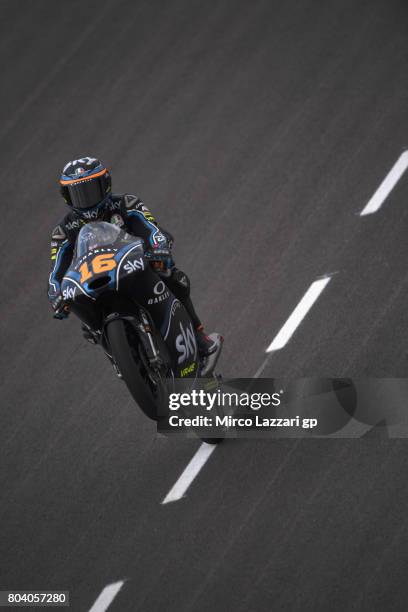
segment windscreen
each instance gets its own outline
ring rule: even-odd
[[[133,237],[123,232],[116,226],[110,223],[104,222],[93,222],[83,226],[79,233],[76,244],[75,251],[75,258],[79,258],[83,256],[89,251],[101,247],[113,244],[120,237],[122,241],[133,241],[138,240]]]

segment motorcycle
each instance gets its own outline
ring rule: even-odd
[[[212,339],[216,341],[217,349],[212,355],[203,358],[199,355],[192,321],[184,306],[171,292],[160,275],[151,266],[145,250],[143,239],[130,235],[113,224],[99,221],[86,224],[81,229],[77,239],[71,264],[63,279],[61,289],[64,303],[94,333],[120,378],[122,378],[132,396],[146,416],[157,421],[168,413],[168,394],[174,389],[176,379],[188,380],[192,389],[197,380],[204,377],[216,377],[214,370],[221,352],[223,339],[219,334],[213,334]],[[221,439],[205,440],[214,443]]]

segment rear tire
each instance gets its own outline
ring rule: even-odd
[[[118,367],[126,385],[133,398],[147,417],[156,421],[158,420],[158,399],[152,389],[153,383],[149,382],[143,374],[144,370],[144,366],[135,351],[130,345],[127,332],[127,323],[121,319],[115,319],[110,321],[106,328],[106,333],[113,357]],[[160,389],[160,395],[162,395],[162,389]]]

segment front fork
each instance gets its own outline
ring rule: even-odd
[[[136,333],[142,345],[145,358],[147,359],[147,363],[153,370],[157,370],[163,365],[163,361],[159,353],[152,330],[152,326],[149,318],[146,312],[141,307],[138,312],[138,316],[128,315],[122,315],[118,313],[112,313],[107,316],[104,321],[102,335],[102,344],[106,352],[110,355],[110,348],[107,341],[105,331],[108,324],[113,320],[120,319],[128,322],[132,327]]]

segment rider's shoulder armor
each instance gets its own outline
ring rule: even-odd
[[[122,195],[111,196],[114,201],[116,197],[121,203],[121,208],[120,212],[126,223],[128,223],[130,219],[135,219],[139,221],[143,220],[147,221],[147,228],[151,235],[150,235],[149,239],[152,244],[159,245],[167,240],[168,246],[171,248],[173,244],[174,240],[171,234],[160,227],[155,217],[149,209],[137,195],[129,194],[120,194]],[[137,231],[134,227],[133,231]],[[130,230],[132,234],[132,228]]]
[[[119,196],[113,196],[119,198],[120,198],[121,206],[122,211],[125,216],[130,213],[135,212],[140,213],[149,221],[155,224],[157,223],[154,217],[150,211],[145,205],[141,199],[137,195],[129,194],[122,194]]]
[[[127,211],[135,210],[139,210],[140,204],[143,204],[142,203],[141,199],[137,196],[132,194],[121,194],[121,195],[117,197],[120,197],[123,208]]]
[[[139,197],[135,195],[129,194],[123,194],[123,198],[127,211],[136,211],[140,213],[144,216],[146,220],[156,225],[158,224],[154,216],[149,209]]]
[[[71,243],[75,242],[76,236],[82,226],[82,221],[74,214],[70,211],[57,226],[53,229],[51,237],[52,242],[58,243],[62,243],[68,239]]]
[[[67,235],[64,229],[64,225],[62,224],[58,224],[53,230],[51,236],[52,241],[61,242],[59,241],[64,241],[67,237]]]

